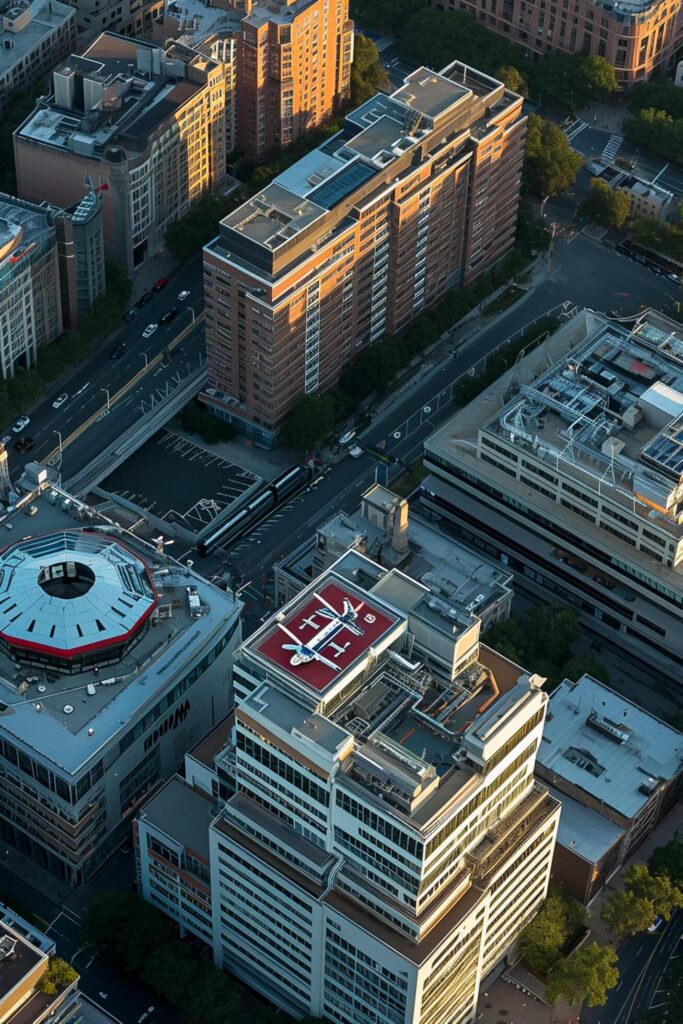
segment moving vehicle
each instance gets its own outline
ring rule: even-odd
[[[114,360],[118,360],[123,356],[125,352],[127,347],[125,343],[122,343],[110,351],[110,358]]]
[[[74,393],[73,398],[77,398],[87,390],[90,386],[90,382],[87,382],[83,385]]]
[[[154,283],[153,288],[153,292],[157,293],[163,290],[167,286],[169,282],[169,278],[160,278]]]
[[[225,546],[231,543],[251,529],[278,505],[305,485],[310,480],[311,472],[309,467],[296,465],[289,468],[259,492],[244,506],[223,523],[200,540],[196,546],[200,555],[208,555],[219,546]]]
[[[18,453],[22,453],[30,451],[34,446],[33,438],[28,437],[20,438],[16,440],[14,445],[15,449]]]
[[[12,436],[10,435],[4,435],[0,440],[0,444],[4,445],[2,446],[7,446],[12,440]]]
[[[363,455],[363,450],[359,445],[355,445],[348,449],[348,453],[352,458],[357,459]]]
[[[356,435],[355,429],[349,429],[338,438],[338,443],[341,445],[346,445],[354,439]]]
[[[25,514],[30,517],[35,516],[38,512],[38,507],[35,505],[29,505],[25,510]]]
[[[138,1024],[142,1024],[153,1014],[155,1010],[155,1006],[150,1006],[147,1010],[142,1013],[138,1020]]]
[[[179,310],[176,306],[174,306],[161,316],[159,323],[163,325],[171,322],[178,316]]]
[[[15,433],[19,433],[28,426],[30,422],[30,418],[26,415],[20,415],[12,426],[12,431]]]
[[[138,313],[138,309],[134,306],[127,310],[123,317],[124,321],[128,321],[134,318]]]
[[[179,302],[183,302],[188,298],[190,294],[189,290],[183,290],[178,294],[177,299]]]
[[[648,933],[653,933],[657,931],[660,927],[663,922],[663,918],[659,915],[657,915],[652,922],[652,923],[648,928]]]
[[[138,300],[136,301],[135,306],[139,310],[141,308],[153,299],[153,292],[149,291],[142,294]]]
[[[68,393],[62,393],[53,403],[53,408],[58,409],[67,401],[69,396]]]
[[[158,323],[153,323],[148,325],[142,333],[142,338],[147,338],[151,337],[158,328]]]

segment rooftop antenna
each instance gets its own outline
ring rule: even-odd
[[[156,549],[157,554],[162,555],[164,552],[165,547],[169,546],[174,544],[174,540],[170,539],[166,540],[160,533],[160,535],[152,539]]]

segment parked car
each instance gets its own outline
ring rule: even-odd
[[[153,292],[157,293],[163,290],[167,286],[169,282],[168,278],[160,278],[154,283],[153,288]]]
[[[58,409],[67,401],[69,397],[68,393],[62,393],[53,403],[53,408]]]
[[[347,445],[353,440],[356,435],[355,429],[349,429],[338,438],[338,443],[341,445]]]
[[[142,338],[147,338],[151,337],[158,328],[158,324],[154,323],[150,323],[145,329],[142,333]]]
[[[4,445],[2,446],[7,446],[12,440],[12,436],[10,435],[4,435],[0,440],[0,444]]]
[[[25,514],[30,517],[35,516],[38,512],[38,507],[35,505],[29,505],[25,510]]]
[[[128,321],[134,318],[138,313],[138,309],[134,306],[127,310],[123,317],[124,321]],[[137,301],[140,302],[140,300]]]
[[[178,294],[177,299],[180,302],[184,302],[188,298],[190,294],[190,290],[183,290]]]
[[[138,1024],[142,1024],[153,1014],[155,1010],[155,1006],[150,1006],[147,1010],[143,1012],[143,1014],[139,1017]]]
[[[110,358],[114,360],[118,360],[123,356],[125,352],[127,347],[125,343],[122,343],[110,351]]]
[[[175,319],[178,315],[179,311],[178,307],[174,306],[165,313],[160,319],[160,324],[165,324],[169,323]]]
[[[153,299],[153,292],[149,291],[142,294],[138,300],[136,301],[135,306],[139,310],[141,308]]]
[[[15,433],[20,433],[25,427],[29,425],[30,421],[29,417],[25,415],[20,415],[17,419],[13,425],[11,430]]]
[[[356,459],[361,457],[364,453],[362,447],[355,445],[348,449],[348,453],[352,458]]]
[[[28,437],[20,438],[16,440],[14,445],[15,449],[18,453],[22,453],[30,451],[34,446],[33,438]]]
[[[660,927],[663,922],[663,918],[661,916],[657,915],[652,922],[652,923],[648,928],[648,933],[653,933],[657,931]]]

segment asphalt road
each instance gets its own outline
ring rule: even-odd
[[[601,1007],[584,1007],[581,1013],[581,1024],[635,1024],[640,1013],[658,1003],[657,992],[663,974],[680,941],[683,930],[683,915],[678,911],[667,925],[656,933],[640,933],[624,941],[618,949],[619,984],[609,992],[606,1004]],[[680,1018],[673,1016],[672,1023]]]
[[[558,238],[549,276],[492,326],[481,329],[452,355],[453,345],[473,330],[466,324],[455,328],[451,338],[428,360],[429,370],[383,412],[376,414],[370,427],[361,433],[360,441],[371,444],[385,443],[384,451],[409,462],[419,457],[424,439],[452,412],[451,402],[437,397],[456,379],[521,328],[564,300],[608,312],[615,310],[624,315],[636,313],[649,304],[663,310],[672,308],[672,300],[666,297],[672,286],[642,267],[609,249],[580,235],[570,240]],[[252,581],[242,596],[247,603],[245,631],[255,628],[268,606],[263,590],[274,563],[312,534],[317,524],[341,509],[352,511],[358,507],[360,495],[375,479],[376,471],[384,482],[384,470],[367,454],[356,460],[345,458],[329,470],[319,484],[271,516],[244,540],[231,547],[224,563],[239,581]],[[215,572],[221,566],[217,557],[208,567]],[[391,468],[390,479],[398,472]]]
[[[123,322],[120,330],[65,381],[55,383],[42,401],[30,411],[30,423],[17,437],[30,437],[35,444],[31,452],[19,455],[10,444],[10,468],[13,479],[17,478],[26,462],[42,460],[59,447],[59,434],[64,442],[90,417],[107,406],[107,390],[112,397],[148,364],[192,323],[190,309],[197,315],[203,308],[202,265],[200,256],[179,274],[175,274],[166,288],[141,309],[133,320]],[[183,353],[164,370],[152,366],[136,392],[134,406],[117,402],[106,416],[89,428],[82,442],[66,448],[63,459],[63,471],[66,478],[79,470],[139,416],[141,399],[148,400],[190,361],[196,365],[201,353],[203,333],[199,325],[182,343]],[[182,312],[171,324],[159,327],[149,339],[142,339],[142,332],[149,323],[158,322],[163,313],[176,304],[177,294],[183,289],[190,290],[190,297],[181,306]],[[120,360],[110,359],[110,353],[124,342],[127,346]],[[54,409],[52,403],[63,392],[70,396],[59,409]],[[6,424],[0,435],[12,434],[10,424]]]
[[[683,169],[667,162],[651,153],[644,153],[629,143],[625,142],[621,136],[604,129],[595,127],[582,121],[570,127],[568,137],[572,148],[585,157],[601,159],[607,148],[605,158],[613,163],[617,157],[633,162],[633,171],[647,181],[654,182],[664,188],[678,194],[683,193]]]

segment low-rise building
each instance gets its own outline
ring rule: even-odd
[[[481,555],[472,551],[419,518],[411,516],[408,502],[381,485],[375,484],[362,495],[359,511],[349,514],[340,511],[317,527],[315,534],[284,556],[274,567],[275,599],[276,606],[286,603],[350,549],[366,555],[386,568],[396,568],[429,587],[435,601],[445,603],[465,615],[476,616],[481,621],[482,629],[509,616],[512,602],[512,574]]]
[[[56,64],[73,50],[77,38],[76,16],[72,6],[57,0],[0,0],[0,120],[4,115],[10,94],[37,88],[44,77],[53,69]]]
[[[535,770],[537,778],[546,784],[563,806],[553,862],[553,879],[583,903],[588,903],[618,869],[624,864],[680,796],[683,777],[683,734],[586,674],[574,683],[566,679],[551,695]]]
[[[73,55],[53,73],[53,91],[15,132],[14,145],[18,190],[21,197],[38,202],[45,200],[66,209],[81,200],[85,181],[102,195],[106,255],[129,273],[158,251],[168,225],[184,215],[207,190],[215,191],[226,181],[226,71],[223,64],[179,44],[162,47],[108,32],[99,36],[81,57]]]
[[[549,594],[576,607],[591,630],[627,646],[634,657],[677,673],[683,656],[681,613],[683,606],[683,331],[681,325],[652,310],[644,310],[630,330],[593,311],[579,312],[425,441],[425,463],[432,473],[422,484],[422,505],[436,517],[447,519],[457,535],[515,570],[515,585],[547,600]]]
[[[379,1024],[463,1024],[472,1020],[483,981],[508,953],[546,894],[560,807],[532,777],[548,700],[542,682],[479,642],[480,622],[433,602],[429,589],[397,569],[387,569],[351,550],[286,605],[240,647],[235,659],[235,713],[185,759],[185,778],[175,778],[145,806],[136,827],[140,891],[151,902],[212,948],[215,961],[297,1018],[310,1013],[341,1024],[372,1020]]]
[[[77,1016],[81,1005],[78,989],[78,979],[65,986],[62,990],[52,995],[41,992],[37,987],[49,968],[49,960],[56,952],[55,941],[0,902],[0,1024],[65,1024],[81,1018]]]
[[[39,346],[51,342],[61,334],[63,328],[56,227],[47,209],[0,194],[0,373],[4,379],[14,376],[15,369],[35,365]]]
[[[7,538],[0,559],[0,838],[68,884],[78,884],[90,875],[120,843],[138,807],[162,781],[175,773],[184,753],[232,707],[232,655],[240,639],[240,603],[164,553],[154,542],[143,540],[47,481],[44,469],[33,467],[39,483],[34,489],[10,497],[13,503],[1,519]]]
[[[593,161],[588,164],[588,169],[593,176],[606,183],[609,187],[626,195],[630,202],[629,216],[635,218],[644,218],[659,222],[666,219],[667,212],[673,200],[673,193],[650,181],[643,179],[632,173],[616,166],[598,161]]]

